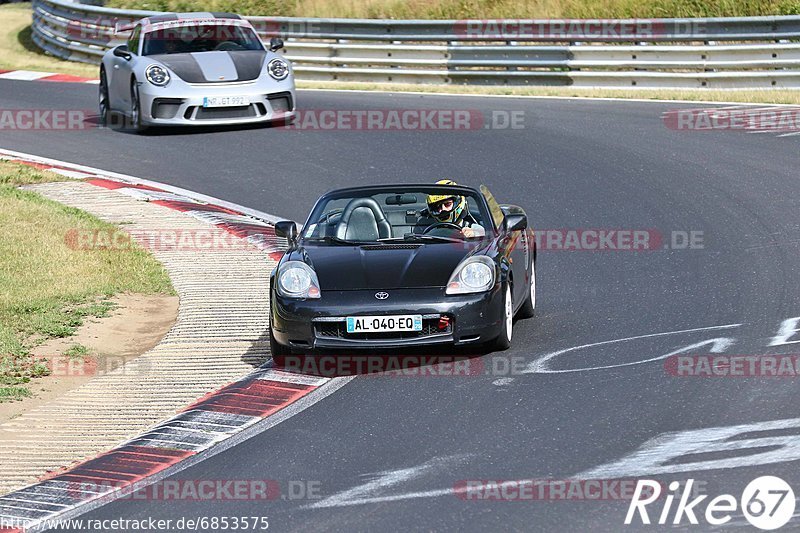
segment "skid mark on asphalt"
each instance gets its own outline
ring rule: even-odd
[[[568,353],[591,348],[630,341],[706,331],[727,330],[738,328],[744,325],[743,323],[731,324],[648,334],[586,344],[555,351],[540,357],[529,363],[519,374],[562,374],[594,371],[627,367],[644,364],[667,359],[673,356],[692,352],[707,347],[706,353],[724,353],[738,340],[731,337],[716,337],[689,344],[665,354],[646,359],[621,363],[576,368],[554,369],[550,368],[550,362],[557,357]],[[800,334],[800,316],[782,320],[777,334],[771,338],[768,347],[773,347],[800,343],[800,339],[792,340]],[[514,378],[497,379],[494,384],[498,386],[503,386],[511,384]]]
[[[709,351],[713,353],[722,353],[736,341],[726,337],[720,337],[706,340],[693,344],[684,347],[666,354],[643,360],[617,364],[573,369],[551,369],[548,364],[552,359],[567,353],[589,348],[636,340],[707,331],[733,329],[744,325],[740,323],[725,325],[695,328],[641,335],[575,346],[546,354],[529,363],[520,373],[525,374],[552,374],[581,372],[608,369],[638,365],[665,359],[669,357],[705,346],[710,346]],[[497,386],[505,386],[514,382],[516,378],[501,378],[492,383]]]
[[[305,508],[325,508],[390,501],[397,499],[407,499],[413,497],[424,497],[429,494],[438,496],[440,491],[431,491],[436,494],[422,493],[413,493],[420,495],[409,496],[409,494],[397,496],[373,496],[377,493],[383,492],[402,483],[448,468],[469,458],[470,454],[459,454],[441,458],[434,458],[418,466],[378,473],[376,478],[368,482],[348,490],[341,492],[310,505]],[[452,493],[452,489],[448,489],[447,493]]]
[[[577,479],[601,479],[640,478],[645,476],[678,474],[682,473],[769,465],[800,460],[800,418],[794,418],[723,427],[705,428],[685,431],[665,433],[647,441],[636,451],[620,459],[577,474]]]
[[[722,469],[731,469],[781,463],[800,460],[800,418],[665,433],[647,441],[636,451],[620,459],[565,478],[572,480],[591,480],[636,479],[645,476],[677,474]],[[432,470],[430,461],[421,466],[384,473],[377,479],[329,497],[305,508],[339,507],[448,496],[455,496],[469,499],[470,491],[479,492],[496,489],[501,484],[541,483],[545,480],[523,479],[464,484],[457,483],[448,488],[392,494],[381,494],[388,489],[421,476]]]
[[[640,339],[652,338],[687,333],[737,328],[743,324],[738,323],[725,325],[657,333],[630,337],[582,345],[561,350],[547,354],[530,363],[522,373],[568,373],[610,369],[638,365],[665,359],[671,356],[708,346],[711,353],[722,353],[736,341],[732,338],[724,337],[709,339],[689,345],[669,353],[639,361],[573,369],[551,369],[547,366],[549,361],[563,354],[588,348]]]

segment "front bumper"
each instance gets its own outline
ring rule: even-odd
[[[482,343],[493,340],[500,334],[503,316],[503,294],[499,285],[486,293],[446,296],[443,288],[399,289],[390,291],[390,300],[378,301],[375,297],[376,290],[342,291],[323,291],[320,300],[293,300],[280,297],[273,291],[271,308],[273,329],[272,334],[277,342],[295,349],[344,348],[352,349],[389,348],[442,344],[461,345]],[[416,334],[407,333],[347,334],[344,323],[346,316],[403,315],[418,314],[423,315],[423,332]],[[441,329],[437,327],[440,317],[449,317],[449,327]]]
[[[139,87],[142,123],[152,126],[192,126],[239,124],[280,121],[290,122],[295,116],[295,97],[294,82],[265,84],[260,81],[243,83],[190,85],[184,83],[179,86],[156,87],[148,83],[141,83]],[[251,103],[246,106],[235,107],[203,108],[204,98],[215,96],[243,96]]]

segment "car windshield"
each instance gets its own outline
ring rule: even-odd
[[[257,35],[249,27],[230,24],[194,24],[192,25],[172,27],[155,30],[145,34],[144,39],[143,55],[147,56],[164,54],[187,53],[219,51],[264,50],[263,46]]]
[[[420,186],[415,188],[370,189],[363,192],[349,191],[327,195],[316,205],[303,230],[303,239],[322,241],[332,244],[375,243],[397,241],[450,242],[482,238],[492,226],[490,216],[484,200],[477,192],[462,188]],[[429,196],[436,201],[430,210],[428,203]]]

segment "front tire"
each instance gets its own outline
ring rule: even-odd
[[[137,83],[134,78],[131,83],[131,106],[130,119],[133,130],[137,133],[144,133],[148,128],[142,122],[142,117],[140,97]]]
[[[535,315],[536,297],[536,276],[535,263],[533,260],[531,266],[531,276],[530,289],[526,299],[517,314],[517,317],[521,319],[526,319],[531,318]]]
[[[278,357],[284,356],[288,356],[292,354],[292,352],[290,348],[279,343],[275,338],[273,333],[272,310],[273,304],[271,300],[270,305],[269,333],[270,339],[270,353],[273,358]]]
[[[493,351],[504,351],[510,347],[513,334],[513,318],[514,320],[512,293],[510,283],[506,285],[503,303],[503,319],[500,333],[493,343],[492,346]]]
[[[281,344],[277,342],[272,333],[272,329],[270,327],[270,349],[271,355],[274,359],[277,357],[283,357],[291,355],[292,353],[290,348]]]
[[[99,94],[99,99],[98,108],[99,116],[98,120],[101,127],[107,127],[109,122],[110,104],[107,80],[105,69],[101,69],[100,73]]]
[[[270,353],[273,359],[277,357],[288,356],[292,354],[291,349],[287,346],[281,344],[274,338],[271,316],[270,317],[269,325],[270,345]]]

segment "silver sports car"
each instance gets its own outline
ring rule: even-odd
[[[113,113],[126,116],[134,129],[140,132],[149,126],[233,124],[293,120],[295,112],[295,88],[291,65],[276,52],[283,47],[283,40],[272,38],[267,50],[249,22],[234,14],[218,13],[186,13],[159,15],[143,19],[128,27],[117,27],[118,31],[132,30],[127,43],[109,50],[103,57],[100,69],[99,102],[100,122],[105,125]]]

